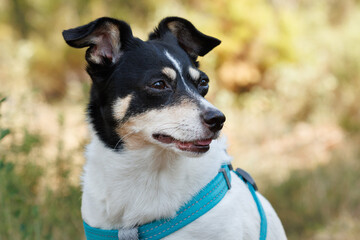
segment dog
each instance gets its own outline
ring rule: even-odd
[[[84,221],[87,227],[107,230],[120,229],[129,230],[156,220],[173,218],[183,205],[190,200],[217,175],[223,163],[229,164],[231,159],[226,152],[226,143],[219,135],[225,121],[225,115],[204,98],[209,88],[209,77],[199,69],[198,56],[203,56],[220,44],[220,40],[202,33],[190,22],[185,19],[177,17],[168,17],[162,20],[145,42],[133,36],[131,28],[125,21],[104,17],[82,26],[63,31],[63,36],[67,44],[76,48],[86,48],[87,71],[92,80],[92,84],[87,112],[89,127],[92,139],[86,150],[86,162],[82,179],[83,190],[81,212]],[[206,213],[189,224],[165,237],[170,240],[187,239],[259,239],[260,219],[256,204],[246,184],[232,171],[231,176],[231,187],[219,203]],[[267,223],[267,239],[286,239],[285,232],[277,215],[268,201],[261,194],[255,193],[265,212]]]

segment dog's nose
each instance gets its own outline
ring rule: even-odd
[[[214,109],[210,109],[212,110],[208,110],[202,114],[202,119],[203,117],[204,122],[207,126],[212,132],[216,132],[222,129],[224,123],[226,118],[224,114],[218,110]]]

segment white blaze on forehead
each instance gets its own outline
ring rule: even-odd
[[[176,71],[173,69],[168,67],[164,67],[166,68],[163,68],[162,73],[166,75],[166,76],[172,80],[175,80],[176,78]]]
[[[130,94],[123,98],[119,98],[114,102],[113,107],[113,114],[114,118],[118,120],[122,120],[124,117],[127,111],[131,101],[132,97],[132,95]]]
[[[178,71],[181,76],[182,78],[182,76],[181,72],[182,74],[181,66],[180,62],[175,59],[168,51],[165,51],[165,54],[167,58],[171,61],[174,66]]]
[[[165,50],[164,52],[166,57],[167,57],[179,73],[180,75],[180,77],[187,91],[193,94],[193,91],[189,88],[185,82],[185,81],[182,74],[182,68],[181,63],[172,56],[169,52]]]
[[[190,66],[189,69],[189,74],[192,79],[197,80],[200,78],[200,72],[194,68]]]

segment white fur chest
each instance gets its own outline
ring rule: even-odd
[[[95,135],[92,142],[87,148],[87,163],[84,168],[83,185],[82,214],[85,221],[91,226],[104,229],[115,229],[131,227],[165,217],[172,217],[180,207],[194,195],[216,175],[222,162],[229,161],[229,156],[224,152],[224,141],[214,141],[210,152],[199,158],[180,158],[173,155],[165,155],[155,149],[145,149],[141,151],[133,151],[120,154],[105,148]],[[260,220],[258,210],[249,190],[244,182],[234,174],[232,174],[232,188],[225,196],[222,201],[207,213],[189,225],[170,235],[165,239],[259,239]],[[268,239],[286,239],[279,219],[269,203],[259,194],[260,199],[262,203],[268,219]]]
[[[108,229],[123,227],[129,227],[149,222],[155,219],[173,216],[177,210],[213,178],[217,173],[222,162],[230,160],[224,150],[216,147],[216,140],[212,151],[199,158],[191,158],[183,157],[153,148],[117,153],[106,148],[94,135],[93,140],[88,147],[86,155],[87,162],[84,168],[83,185],[82,213],[85,221],[92,226]]]

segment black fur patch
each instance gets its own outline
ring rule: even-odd
[[[196,57],[204,55],[220,43],[218,39],[202,34],[188,21],[182,18],[170,17],[161,21],[155,32],[151,33],[148,41],[143,41],[137,38],[133,37],[130,26],[125,22],[109,18],[100,18],[86,25],[63,31],[64,38],[69,45],[77,48],[88,47],[86,58],[88,62],[87,71],[93,81],[88,109],[89,120],[100,139],[111,149],[118,150],[124,146],[121,138],[115,130],[129,118],[136,115],[152,109],[162,108],[178,104],[185,98],[194,99],[194,93],[200,97],[206,94],[207,88],[201,79],[208,81],[207,76],[202,72],[199,80],[195,81],[189,77],[188,70],[190,66],[197,66]],[[114,119],[113,106],[118,98],[123,98],[129,95],[133,95],[127,111],[121,121]],[[165,55],[165,51],[171,54],[181,64],[183,72],[177,74],[176,80],[170,79],[161,71],[165,67],[175,68]],[[119,36],[118,44],[113,42],[115,36]],[[187,86],[179,79],[182,74]],[[98,41],[99,38],[106,39],[106,42]],[[187,91],[190,87],[192,94]],[[100,57],[101,61],[97,61]]]

